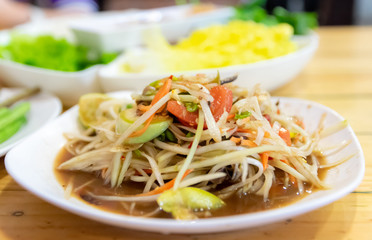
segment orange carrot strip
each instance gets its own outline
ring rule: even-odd
[[[136,137],[141,135],[146,131],[155,115],[155,114],[151,116],[150,117],[146,122],[145,126],[141,129],[137,131],[132,133],[130,136],[131,137]]]
[[[270,137],[270,133],[265,131],[264,136],[265,138],[269,138]]]
[[[266,170],[268,166],[269,152],[262,152],[261,155],[260,153],[261,159],[263,166],[264,171]]]
[[[168,78],[160,89],[154,97],[152,101],[148,110],[157,102],[163,97],[170,91],[172,81],[171,78]],[[156,113],[154,113],[146,122],[145,126],[140,130],[133,132],[130,136],[130,137],[134,137],[142,135],[147,129],[149,126]],[[165,103],[162,107],[157,110],[157,112],[159,112],[163,110],[165,108],[166,104]]]
[[[235,142],[233,143],[239,144],[241,141],[241,139],[236,137],[231,137],[230,140],[231,141]]]
[[[286,129],[282,127],[281,127],[279,131],[279,135],[284,141],[288,146],[291,146],[292,142],[291,144],[290,132]]]
[[[167,190],[171,189],[174,185],[176,178],[175,178],[170,181],[164,184],[163,186],[155,188],[155,189],[149,192],[136,195],[137,196],[147,196],[159,194]],[[190,169],[187,169],[182,178],[183,179],[190,173],[194,170]]]
[[[297,118],[294,119],[296,125],[300,126],[302,129],[305,129],[305,126],[303,121]]]
[[[239,128],[238,127],[237,132],[250,133],[253,131],[249,129],[243,129]]]
[[[227,120],[230,120],[234,118],[235,116],[235,114],[230,114],[227,118]]]
[[[139,105],[138,108],[140,111],[145,112],[147,111],[152,107],[150,106]]]
[[[257,144],[251,140],[242,140],[241,145],[251,147],[257,147]]]
[[[151,106],[152,106],[167,94],[170,90],[172,81],[171,78],[168,78],[163,85],[159,90],[152,101],[150,105]],[[157,112],[161,112],[164,109],[166,104],[164,104],[161,108],[157,110]]]

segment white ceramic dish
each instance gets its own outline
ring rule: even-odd
[[[331,146],[344,140],[351,140],[350,144],[340,152],[331,156],[328,161],[333,162],[355,153],[355,156],[347,162],[330,170],[324,181],[332,187],[328,190],[317,191],[301,200],[283,208],[247,214],[191,221],[178,221],[171,219],[163,219],[132,217],[99,210],[75,198],[65,199],[63,189],[56,178],[53,169],[56,156],[66,142],[62,134],[66,132],[72,132],[77,130],[78,107],[74,107],[33,135],[8,153],[5,160],[6,170],[18,183],[31,192],[50,203],[76,214],[101,222],[117,226],[155,232],[168,233],[203,233],[227,231],[263,225],[293,217],[321,207],[342,197],[354,190],[360,183],[364,174],[364,156],[360,145],[354,133],[350,127],[322,140],[321,147]],[[303,100],[286,98],[279,98],[283,111],[287,110],[288,113],[304,117],[306,129],[313,130],[316,126],[323,113],[327,113],[326,126],[342,120],[342,117],[332,110],[316,103]],[[123,92],[113,95],[129,99],[129,92]]]
[[[45,93],[41,93],[37,95],[32,97],[25,100],[31,103],[31,107],[30,111],[27,116],[27,123],[14,135],[6,141],[0,144],[0,156],[4,155],[13,147],[20,142],[26,137],[60,114],[62,109],[59,99],[49,94]],[[5,88],[0,91],[0,102],[7,98],[12,96],[21,90],[19,89],[7,89]]]
[[[9,87],[32,87],[37,86],[46,91],[50,92],[59,97],[65,106],[71,106],[77,103],[80,96],[86,93],[93,92],[100,92],[101,90],[98,81],[97,73],[101,65],[96,65],[81,71],[75,72],[67,72],[45,69],[31,66],[7,60],[0,59],[0,82],[2,82]],[[58,28],[59,24],[55,23],[46,24],[28,24],[21,27],[17,28],[20,32],[33,35],[42,34],[52,34],[61,37],[72,37],[68,34],[68,30],[63,27]],[[0,31],[0,46],[9,43],[11,31]]]
[[[233,84],[249,87],[252,87],[257,84],[260,84],[262,89],[271,91],[283,85],[295,77],[304,67],[311,58],[318,47],[318,37],[315,33],[305,36],[295,36],[293,40],[298,43],[299,47],[297,51],[284,56],[255,63],[231,66],[215,69],[204,69],[192,71],[180,72],[171,72],[162,74],[156,73],[152,74],[146,73],[122,73],[121,68],[122,64],[127,61],[125,54],[101,69],[99,72],[99,81],[104,92],[109,92],[121,90],[134,90],[141,91],[147,85],[153,81],[168,76],[172,74],[177,76],[181,74],[194,75],[198,73],[204,73],[214,75],[219,71],[222,77],[226,77],[239,74],[239,78]]]
[[[211,24],[227,22],[226,21],[233,16],[234,12],[233,8],[216,6],[214,10],[192,14],[189,13],[194,5],[189,4],[187,5],[175,6],[160,8],[156,8],[149,10],[141,10],[129,12],[113,12],[109,14],[96,14],[94,19],[90,19],[81,21],[71,24],[71,28],[80,44],[84,45],[103,52],[121,51],[125,48],[137,46],[143,44],[143,32],[150,28],[156,26],[160,28],[166,38],[170,41],[176,41],[187,34],[193,29]]]

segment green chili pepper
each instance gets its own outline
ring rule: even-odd
[[[190,112],[195,112],[199,108],[197,104],[195,103],[190,102],[186,102],[185,105],[187,111]]]

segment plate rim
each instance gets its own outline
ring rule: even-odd
[[[58,116],[59,116],[62,110],[62,104],[59,98],[49,93],[43,91],[38,94],[38,96],[43,97],[43,96],[48,98],[43,101],[50,101],[54,103],[55,105],[53,110],[41,125],[32,130],[29,134],[27,134],[18,140],[3,147],[0,147],[0,157],[4,156],[6,154],[13,148],[38,131]],[[14,90],[21,89],[23,88],[4,88]],[[10,140],[13,136],[4,142],[2,144]],[[20,129],[17,133],[21,132],[24,129]],[[32,102],[31,105],[32,107]]]

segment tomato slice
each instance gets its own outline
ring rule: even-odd
[[[192,112],[187,111],[186,107],[184,105],[180,104],[175,100],[169,100],[167,106],[167,110],[177,118],[182,124],[186,126],[197,127],[197,125],[198,111]]]
[[[224,86],[220,85],[219,86],[213,87],[210,91],[211,96],[215,99],[214,100],[210,105],[211,112],[215,119],[215,121],[218,121],[221,116],[225,111],[228,113],[230,112],[233,102],[233,95],[232,91]]]
[[[226,111],[229,113],[231,109],[233,101],[233,96],[232,91],[227,88],[223,86],[216,86],[211,89],[210,94],[213,96],[214,100],[210,105],[211,112],[214,117],[215,121],[218,121],[222,114]],[[187,111],[186,107],[182,104],[178,104],[176,100],[170,100],[167,106],[167,110],[177,118],[183,125],[192,127],[196,128],[197,126],[198,111],[192,112]],[[206,123],[203,127],[206,128]]]

